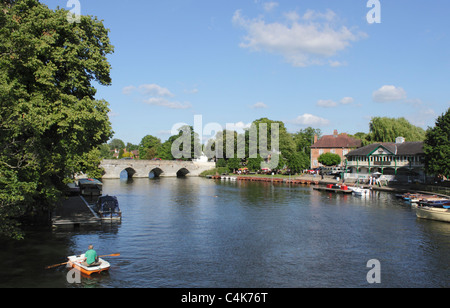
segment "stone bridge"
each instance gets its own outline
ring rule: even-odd
[[[198,176],[204,171],[215,168],[215,163],[213,162],[174,161],[152,160],[138,160],[123,159],[119,160],[103,160],[99,166],[104,169],[105,173],[102,179],[119,179],[122,172],[126,171],[129,178],[147,178],[153,175],[157,177]]]

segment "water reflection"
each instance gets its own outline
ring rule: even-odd
[[[122,224],[103,224],[100,229],[87,229],[56,232],[35,232],[21,244],[5,243],[0,255],[1,268],[0,286],[118,287],[374,287],[366,282],[367,260],[378,259],[383,267],[381,287],[450,287],[450,224],[417,219],[413,208],[387,193],[374,193],[367,197],[321,193],[306,186],[289,186],[267,183],[219,181],[188,177],[184,178],[171,178],[104,180],[104,194],[117,195],[123,214]],[[81,284],[68,284],[66,279],[67,269],[61,267],[51,271],[42,270],[45,266],[65,261],[66,256],[83,253],[91,243],[100,254],[122,253],[120,257],[108,259],[112,266],[108,274],[83,279]]]

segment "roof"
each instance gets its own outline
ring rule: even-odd
[[[414,142],[394,143],[376,143],[370,144],[364,147],[359,148],[348,153],[347,156],[369,156],[374,152],[381,147],[391,153],[386,153],[388,154],[400,156],[403,155],[420,155],[424,154],[423,146],[424,142]]]
[[[324,136],[319,140],[310,147],[312,148],[357,148],[361,146],[362,145],[362,141],[351,137],[344,133],[345,134],[333,135],[326,135]]]

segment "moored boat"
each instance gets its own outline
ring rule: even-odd
[[[97,212],[102,220],[115,220],[120,221],[122,217],[122,213],[119,207],[119,204],[116,196],[112,196],[106,195],[107,196],[103,196],[99,197],[95,207],[96,212]]]
[[[426,219],[439,221],[446,222],[450,222],[450,209],[441,208],[433,207],[418,207],[416,211],[417,218]]]
[[[354,187],[350,189],[354,192],[352,193],[359,196],[366,196],[370,194],[370,189],[366,189],[361,187]]]
[[[81,191],[81,194],[85,196],[101,196],[102,194],[103,183],[96,179],[88,178],[86,179],[79,179],[78,181],[78,185]]]
[[[76,268],[77,269],[82,273],[87,275],[91,275],[95,273],[100,273],[104,271],[108,271],[110,267],[110,263],[99,257],[99,261],[100,265],[90,267],[83,265],[83,261],[85,257],[85,255],[83,254],[79,256],[72,256],[68,257],[69,261],[68,263],[72,268]]]
[[[443,207],[445,204],[445,206],[450,205],[450,200],[445,198],[425,198],[427,199],[423,199],[418,203],[422,206],[437,207]]]

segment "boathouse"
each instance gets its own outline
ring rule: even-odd
[[[346,155],[346,165],[349,172],[345,176],[346,178],[365,179],[374,174],[382,175],[386,180],[409,181],[420,181],[425,180],[425,155],[423,147],[423,142],[405,142],[404,137],[398,137],[395,142],[387,143],[374,143],[357,149],[350,152]]]

